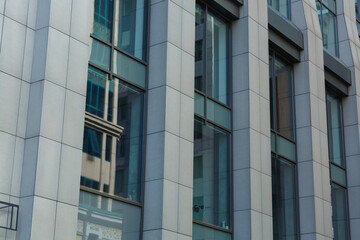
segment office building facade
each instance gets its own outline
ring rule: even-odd
[[[355,0],[83,0],[0,0],[0,160],[0,239],[115,240],[223,240],[262,239],[300,240],[320,239],[352,240],[360,239],[360,48],[359,34],[360,3]]]

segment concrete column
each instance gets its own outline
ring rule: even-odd
[[[74,239],[76,234],[79,188],[84,120],[89,37],[90,27],[92,20],[91,11],[92,1],[84,0],[39,0],[29,1],[28,14],[28,26],[32,31],[33,48],[29,50],[31,62],[29,66],[29,93],[27,111],[26,131],[24,135],[25,148],[23,158],[20,193],[19,229],[16,239],[34,239],[38,240],[59,239]],[[15,12],[22,8],[22,1],[19,0]]]
[[[295,98],[296,120],[296,134],[298,165],[299,199],[300,227],[301,239],[332,239],[333,235],[332,226],[332,213],[330,191],[329,162],[328,152],[327,131],[325,87],[323,56],[323,49],[322,36],[316,8],[315,1],[311,0],[294,0],[291,2],[292,16],[292,22],[302,31],[304,38],[305,48],[301,53],[301,62],[294,65]]]
[[[359,175],[360,169],[360,124],[359,120],[360,116],[360,55],[359,51],[360,47],[359,38],[359,34],[357,30],[354,3],[353,1],[338,0],[337,5],[338,35],[339,37],[339,57],[351,71],[351,75],[352,85],[348,88],[349,96],[342,99],[343,106],[344,130],[347,175],[350,227],[350,233],[351,239],[360,239],[360,208],[359,204],[360,200],[360,179]]]
[[[195,27],[195,1],[183,0],[152,0],[150,7],[150,30],[148,94],[147,124],[146,143],[146,156],[144,209],[143,240],[167,240],[171,239],[192,240],[192,213],[193,179],[193,135],[194,113],[194,61]]]
[[[240,9],[240,19],[232,23],[232,67],[233,89],[233,160],[234,220],[234,240],[247,239],[272,239],[273,234],[272,223],[272,211],[271,170],[270,127],[269,78],[269,62],[267,7],[267,0],[245,0],[244,5]]]

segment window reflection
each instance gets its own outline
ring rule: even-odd
[[[290,1],[288,0],[268,0],[268,5],[272,7],[272,8],[276,10],[282,15],[286,18],[290,19]]]
[[[115,200],[90,193],[81,191],[80,194],[76,240],[138,240],[140,235],[140,220],[141,208],[119,202]]]
[[[349,239],[348,235],[348,226],[347,205],[347,196],[346,189],[336,184],[332,183],[331,186],[331,197],[333,209],[333,216],[332,216],[334,232],[334,240],[345,240]]]
[[[205,222],[225,228],[230,228],[230,182],[229,139],[229,133],[226,132],[210,124],[205,125],[203,121],[196,119],[194,127],[195,128],[194,157],[194,168],[193,213],[193,218]]]
[[[316,5],[321,28],[322,32],[323,42],[323,46],[331,53],[336,56],[338,56],[338,48],[337,29],[336,14],[336,10],[335,1],[331,0],[317,0]]]

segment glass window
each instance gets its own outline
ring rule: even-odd
[[[335,1],[331,0],[317,0],[316,4],[321,28],[322,32],[323,42],[323,46],[331,53],[336,56],[338,56],[338,48],[337,29],[336,14],[336,10]]]
[[[229,94],[230,81],[229,80],[229,48],[228,44],[229,28],[227,23],[223,20],[210,12],[205,12],[205,7],[198,4],[196,6],[196,25],[195,40],[196,38],[195,49],[196,54],[195,63],[195,89],[202,92],[208,96],[226,105],[230,105]]]
[[[194,196],[193,215],[194,219],[222,227],[228,229],[230,228],[230,164],[229,158],[230,134],[210,124],[206,124],[201,120],[195,118],[195,134],[199,137],[194,140],[194,187],[193,192]]]
[[[198,224],[193,224],[193,240],[231,240],[231,234],[226,232],[221,231],[214,229],[202,226]]]
[[[86,127],[85,128],[84,133],[83,148],[83,152],[96,157],[101,158],[102,150],[102,133],[93,129]]]
[[[297,179],[296,170],[296,152],[294,112],[294,99],[292,67],[284,61],[278,58],[277,53],[270,52],[269,59],[270,99],[271,129],[272,173],[272,198],[273,220],[273,239],[294,240],[298,239],[299,234],[298,223]]]
[[[110,68],[110,62],[111,48],[103,43],[94,39],[92,39],[91,44],[91,49],[90,62],[91,62],[107,70],[111,69]]]
[[[115,184],[115,189],[114,194],[133,200],[140,201],[141,185],[141,169],[143,153],[143,141],[144,107],[144,93],[129,85],[119,81],[118,94],[118,109],[117,124],[124,128],[122,135],[119,141],[117,141],[116,148],[116,161]]]
[[[270,6],[277,11],[286,18],[290,19],[290,1],[288,0],[268,0],[268,5]]]
[[[273,223],[274,239],[294,240],[297,239],[297,200],[296,185],[296,165],[286,160],[280,158],[276,158],[273,154],[272,159],[272,190],[273,212]]]
[[[88,72],[87,90],[86,105],[86,111],[95,115],[99,117],[103,117],[104,113],[105,101],[105,90],[106,86],[107,74],[97,69],[90,66],[89,65]]]
[[[115,25],[114,42],[116,46],[123,50],[140,59],[145,60],[145,45],[146,43],[144,35],[145,35],[146,23],[145,21],[147,12],[146,1],[144,0],[120,0],[116,1],[115,20]]]
[[[111,239],[115,239],[138,240],[140,237],[140,225],[141,208],[127,204],[108,198],[98,195],[90,193],[84,191],[80,191],[79,209],[77,227],[77,239],[90,240]]]
[[[346,189],[333,183],[331,185],[331,196],[333,211],[333,216],[332,216],[334,232],[334,240],[345,240],[349,239],[348,225],[347,204],[347,194]]]
[[[345,161],[344,144],[343,135],[342,120],[341,105],[341,101],[333,95],[327,93],[326,99],[327,101],[327,117],[328,135],[329,151],[329,155],[330,161],[335,163],[345,168]]]
[[[358,32],[358,33],[360,37],[360,1],[356,0],[355,0],[355,4],[356,16],[356,20]]]
[[[295,139],[294,126],[294,109],[293,90],[293,86],[292,67],[288,64],[276,57],[274,57],[273,53],[270,53],[270,85],[271,119],[271,129],[286,138],[293,140]]]
[[[95,0],[94,9],[94,14],[93,33],[94,35],[104,40],[104,41],[111,42],[112,36],[112,30],[113,24],[112,26],[113,18],[113,0]]]

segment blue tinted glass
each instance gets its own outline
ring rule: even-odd
[[[92,39],[91,42],[91,49],[90,62],[91,62],[105,69],[110,70],[110,58],[111,48],[108,46],[94,39]]]
[[[97,69],[90,66],[89,65],[88,72],[87,90],[86,103],[86,111],[100,117],[103,117],[104,113],[105,95],[105,88],[106,84],[107,74]]]
[[[195,113],[200,115],[204,117],[205,117],[205,100],[204,96],[201,95],[197,93],[195,93],[195,105],[194,107]]]
[[[106,41],[111,42],[112,35],[113,7],[113,0],[95,0],[94,7],[94,19],[93,30],[93,34],[102,39]]]
[[[228,42],[228,24],[210,12],[207,14],[206,27],[206,88],[207,88],[206,92],[208,96],[213,98],[225,104],[229,105],[229,88],[228,49],[229,51]]]
[[[111,161],[112,141],[112,137],[108,135],[107,134],[106,141],[106,145],[105,160],[110,162]]]
[[[285,157],[295,161],[296,159],[296,147],[295,143],[292,142],[278,135],[277,137],[276,148],[277,153]]]
[[[335,164],[330,164],[331,176],[331,180],[332,180],[338,183],[344,185],[342,186],[346,186],[346,174],[345,170],[341,168],[334,165]]]
[[[136,57],[140,59],[145,60],[146,51],[145,50],[145,46],[146,40],[145,36],[146,26],[146,21],[145,21],[147,9],[146,0],[120,0],[118,4],[118,11],[115,11],[116,16],[114,18],[118,20],[115,23],[115,28],[114,41],[117,47],[118,47]]]
[[[217,230],[197,224],[193,224],[193,240],[231,240],[231,234]]]
[[[83,152],[96,157],[101,158],[102,140],[102,133],[90,128],[86,127],[85,128],[84,132],[83,147]],[[91,176],[83,176],[86,177],[92,178]]]
[[[318,14],[321,27],[323,40],[323,44],[324,48],[328,50],[332,55],[338,56],[338,47],[337,32],[337,28],[336,15],[332,12],[329,9],[329,8],[317,1],[316,4]],[[333,1],[329,1],[330,3]],[[326,0],[325,3],[327,3]]]
[[[113,72],[126,79],[140,86],[145,88],[146,84],[146,66],[139,62],[131,58],[120,52],[115,50],[114,55]]]
[[[298,214],[296,198],[296,165],[285,160],[278,159],[272,155],[272,192],[273,214],[273,229],[274,239],[294,240],[298,239],[297,218]]]
[[[335,163],[341,166],[345,167],[345,162],[344,143],[343,136],[342,119],[341,104],[341,100],[328,93],[327,94],[326,98],[327,116],[328,138],[329,151],[329,155],[330,161]]]
[[[79,209],[78,213],[77,232],[77,239],[95,240],[104,239],[115,239],[136,240],[140,239],[141,208],[118,201],[83,191],[80,191]]]
[[[286,18],[290,19],[290,12],[289,14],[290,6],[290,1],[288,0],[268,0],[268,5],[270,6],[277,11]]]
[[[115,175],[115,185],[114,194],[133,200],[140,201],[141,191],[141,174],[143,151],[143,130],[144,108],[144,102],[145,94],[141,91],[129,85],[119,81],[117,105],[117,124],[124,128],[123,132],[119,141],[117,141],[116,152],[116,165],[117,167]]]
[[[334,233],[334,240],[345,240],[349,239],[348,219],[347,202],[347,196],[346,189],[333,183],[331,185],[331,192],[332,214],[333,212],[332,218]]]
[[[209,124],[205,124],[200,120],[195,119],[194,128],[194,177],[195,175],[193,186],[193,218],[205,222],[225,228],[230,228],[230,157],[229,151],[230,141],[229,142],[230,134]],[[199,163],[199,159],[201,159],[201,164]]]
[[[212,121],[228,129],[231,129],[231,111],[223,106],[209,99],[205,100],[207,101],[207,118]]]
[[[113,121],[114,104],[114,81],[115,83],[114,79],[110,80],[109,79],[109,83],[108,100],[108,116],[107,120],[111,122]]]

